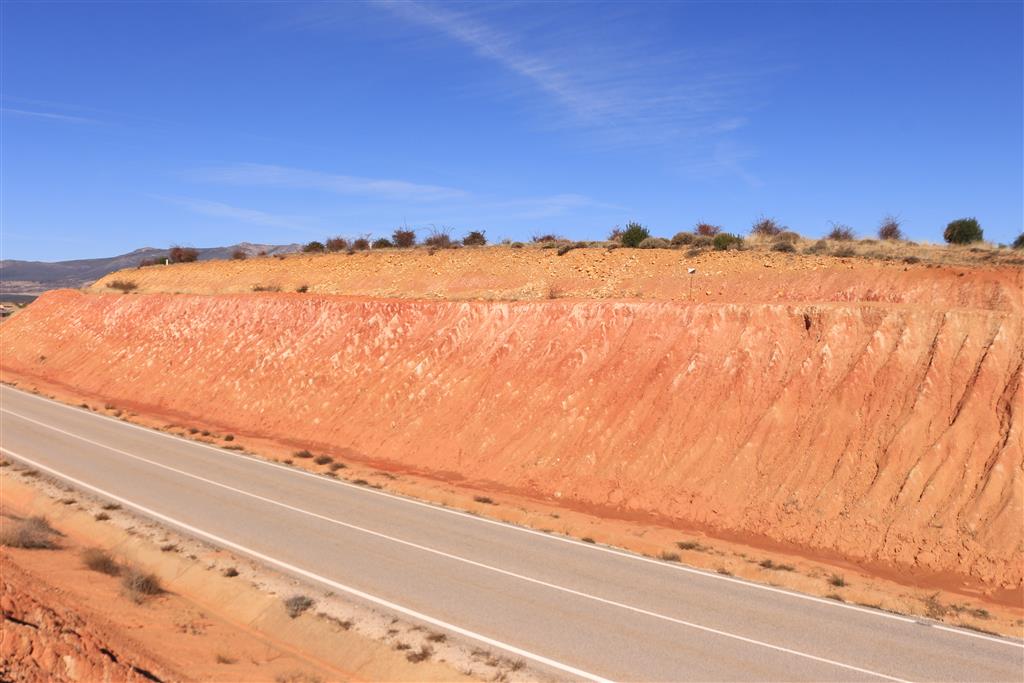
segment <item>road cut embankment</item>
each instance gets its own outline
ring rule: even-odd
[[[551,500],[609,515],[649,514],[727,535],[747,536],[858,561],[968,577],[995,590],[1019,590],[1024,582],[1024,453],[1021,422],[1024,339],[1020,316],[1013,311],[976,309],[940,310],[874,303],[780,304],[607,301],[475,302],[380,300],[293,293],[206,295],[90,295],[64,290],[46,294],[1,327],[0,364],[4,379],[41,380],[138,411],[271,439],[381,466]]]

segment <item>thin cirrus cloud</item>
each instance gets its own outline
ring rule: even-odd
[[[311,230],[310,219],[305,217],[274,214],[258,210],[241,207],[215,201],[183,197],[154,196],[156,198],[174,204],[194,213],[239,222],[277,228],[282,228],[305,232]]]
[[[709,57],[670,53],[638,57],[648,51],[641,46],[612,45],[584,29],[546,26],[525,32],[496,28],[487,18],[488,9],[466,11],[435,3],[385,1],[375,4],[406,23],[431,30],[472,50],[479,58],[495,63],[546,95],[560,113],[560,121],[602,133],[602,140],[611,144],[659,144],[714,133],[730,132],[746,124],[746,119],[735,111],[741,107],[742,92],[749,91],[753,77],[710,62]]]
[[[83,124],[89,124],[98,123],[95,119],[49,112],[28,110],[8,107],[0,107],[0,112],[6,115],[10,115],[61,122]]]
[[[564,193],[543,196],[507,199],[475,194],[461,189],[389,179],[374,179],[266,164],[240,163],[192,170],[185,174],[188,179],[195,181],[244,187],[265,187],[283,189],[302,189],[417,205],[441,205],[452,215],[468,213],[477,218],[489,215],[523,219],[537,219],[567,215],[575,211],[597,208],[620,208],[613,205],[598,202],[582,194]],[[260,213],[205,201],[188,207],[210,215],[219,215],[272,225]]]
[[[200,169],[187,173],[189,178],[197,181],[249,187],[260,186],[284,188],[311,189],[374,199],[409,201],[434,201],[466,198],[469,194],[460,189],[393,179],[381,179],[324,173],[316,171],[272,165],[249,163],[242,163]]]

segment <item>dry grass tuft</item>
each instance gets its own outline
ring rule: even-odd
[[[301,595],[294,595],[284,600],[284,605],[287,613],[290,618],[294,619],[311,608],[315,602],[307,596]]]
[[[83,563],[88,569],[112,576],[118,576],[121,572],[121,567],[107,551],[97,548],[90,548],[83,551],[81,555]]]
[[[155,574],[145,572],[133,567],[128,567],[123,570],[122,581],[122,588],[126,595],[139,604],[147,597],[158,595],[164,592],[159,579]]]
[[[59,533],[52,528],[44,517],[35,516],[24,519],[16,519],[6,518],[0,521],[0,545],[8,547],[28,549],[52,549],[58,546],[55,537]]]

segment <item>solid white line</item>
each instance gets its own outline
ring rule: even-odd
[[[169,466],[75,434],[22,415],[4,408],[3,412],[51,430],[156,467],[275,506],[422,551],[568,594],[697,630],[837,667],[894,681],[902,680],[871,670],[803,652],[680,619],[573,589],[517,573],[375,531],[297,507]]]
[[[39,469],[117,502],[135,509],[147,515],[183,529],[190,533],[287,571],[318,582],[385,608],[526,658],[575,676],[598,683],[610,683],[609,679],[597,675],[452,624],[336,581],[269,556],[198,528],[100,488],[64,474],[56,470],[6,448],[0,448],[4,452]]]
[[[936,623],[931,623],[930,626],[937,629],[944,631],[972,637],[989,641],[1002,644],[1015,644],[1000,637],[990,636],[982,633],[978,633],[956,628],[950,627]]]
[[[494,525],[558,542],[567,543],[589,551],[602,552],[635,561],[647,563],[669,570],[679,571],[705,578],[777,594],[815,603],[829,608],[850,610],[877,617],[908,623],[920,623],[917,619],[869,608],[839,602],[715,573],[675,563],[668,563],[603,545],[586,543],[570,537],[554,535],[510,523],[484,517],[387,492],[355,485],[343,480],[326,478],[320,475],[266,460],[262,458],[224,450],[211,445],[177,436],[108,416],[92,412],[6,385],[0,385],[0,392],[9,390],[25,397],[33,398],[47,405],[106,420],[116,425],[126,427],[173,440],[183,445],[189,445],[207,449],[222,456],[229,455],[295,475],[308,477],[327,485],[338,485],[359,491],[364,494],[381,496],[412,505],[416,505],[432,510],[462,517],[476,522]],[[943,627],[946,631],[962,636],[977,638],[982,635],[967,630]],[[1024,643],[998,639],[994,641],[1007,645],[1024,648]]]

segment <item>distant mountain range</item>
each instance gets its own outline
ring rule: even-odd
[[[53,262],[10,260],[0,260],[0,293],[10,293],[31,294],[58,288],[78,288],[88,285],[107,274],[121,269],[135,267],[143,260],[165,258],[170,250],[146,247],[128,253],[110,257]],[[300,244],[278,245],[244,243],[222,247],[198,248],[199,260],[228,259],[235,250],[240,250],[253,257],[263,252],[270,255],[300,251]]]

